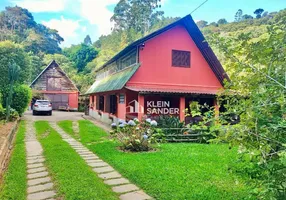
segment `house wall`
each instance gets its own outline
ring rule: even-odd
[[[172,29],[163,33],[160,35],[151,39],[145,43],[145,47],[139,51],[139,60],[141,65],[137,71],[127,83],[127,86],[133,86],[148,88],[164,88],[173,89],[171,88],[198,92],[211,91],[215,91],[223,87],[213,72],[205,59],[185,28],[179,25]],[[172,67],[172,50],[182,50],[191,52],[191,68],[177,67]]]

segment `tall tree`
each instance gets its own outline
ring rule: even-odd
[[[84,44],[88,45],[92,45],[92,43],[91,39],[89,35],[87,35],[84,39]]]
[[[253,19],[253,17],[251,15],[245,14],[242,16],[242,20]]]
[[[261,15],[264,11],[264,9],[260,8],[258,10],[257,8],[254,12],[254,13],[256,16],[256,18],[261,18]]]
[[[137,32],[139,32],[143,34],[146,34],[152,26],[155,23],[163,16],[164,12],[157,9],[161,7],[160,2],[162,0],[120,0],[119,2],[114,9],[114,14],[111,19],[111,21],[115,23],[114,29],[117,30],[128,30],[133,29]]]
[[[244,12],[240,9],[236,12],[235,17],[235,22],[237,22],[241,21],[243,13]]]
[[[222,18],[223,19],[219,19],[217,23],[217,24],[221,25],[222,24],[227,24],[228,23],[226,19]]]
[[[203,28],[207,26],[208,22],[203,20],[201,20],[196,23],[199,28]]]

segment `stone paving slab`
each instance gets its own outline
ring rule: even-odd
[[[139,188],[133,184],[127,184],[125,185],[115,186],[111,189],[115,192],[118,193],[124,193],[134,191],[139,190]]]
[[[45,183],[50,182],[51,182],[51,178],[49,177],[43,177],[45,178],[40,178],[28,180],[28,186],[32,186]]]
[[[40,168],[36,168],[28,169],[27,172],[29,174],[40,172],[48,170],[44,167],[38,167]]]
[[[45,158],[41,155],[37,155],[35,156],[31,156],[27,157],[27,159],[28,161],[37,159],[41,159]]]
[[[91,162],[87,164],[91,167],[104,167],[109,166],[107,163],[103,162]]]
[[[43,163],[37,163],[35,164],[28,164],[27,167],[28,169],[32,169],[40,167],[43,167],[44,166]]]
[[[151,199],[151,197],[149,196],[141,190],[135,185],[130,183],[126,178],[122,178],[121,174],[120,174],[116,171],[107,163],[101,160],[98,156],[82,145],[63,131],[56,123],[53,123],[52,126],[62,137],[66,142],[70,144],[70,145],[86,162],[89,166],[93,167],[93,171],[95,171],[100,178],[103,179],[105,184],[112,186],[112,190],[117,193],[125,193],[127,194],[122,194],[119,199],[126,200],[144,200]],[[139,190],[141,191],[136,191]]]
[[[115,172],[112,172],[100,174],[98,176],[103,179],[107,179],[120,178],[121,176],[118,172],[114,171]]]
[[[148,200],[153,198],[151,197],[144,192],[142,191],[136,191],[132,192],[120,195],[120,200]]]
[[[40,163],[45,161],[44,158],[39,158],[41,159],[36,159],[28,160],[27,163],[30,164]]]
[[[46,177],[48,174],[48,173],[46,170],[45,172],[41,172],[30,174],[27,175],[28,179],[33,179],[42,177]]]
[[[129,183],[129,181],[125,178],[115,178],[117,179],[113,179],[105,180],[104,182],[105,184],[113,186],[116,185],[120,185]]]
[[[42,192],[35,193],[29,194],[28,195],[27,200],[42,200],[53,197],[57,194],[53,191],[44,191]]]
[[[102,173],[111,172],[115,170],[110,166],[106,166],[108,167],[94,168],[93,167],[93,171],[94,171],[98,173]]]
[[[47,184],[38,185],[29,187],[28,189],[28,193],[33,193],[41,191],[51,190],[53,187],[53,183],[45,183]]]

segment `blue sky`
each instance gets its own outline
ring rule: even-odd
[[[113,8],[119,0],[0,0],[0,10],[2,10],[7,6],[12,6],[17,5],[28,9],[33,15],[36,21],[44,24],[47,26],[58,30],[62,37],[64,37],[65,41],[61,46],[69,46],[72,44],[77,44],[83,41],[84,37],[89,34],[94,42],[100,35],[110,33],[112,25],[109,20],[113,13]],[[205,4],[192,14],[195,21],[204,20],[211,22],[216,21],[221,18],[225,18],[229,21],[233,21],[235,13],[238,9],[242,9],[244,14],[249,14],[253,15],[253,11],[258,8],[262,8],[266,11],[271,12],[280,10],[286,8],[286,0],[209,0]],[[205,0],[162,0],[162,6],[161,10],[165,11],[165,16],[176,16],[183,17],[191,12]]]

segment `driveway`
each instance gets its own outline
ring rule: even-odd
[[[24,119],[30,121],[37,121],[42,120],[52,122],[60,121],[65,120],[73,120],[71,121],[83,120],[82,115],[84,115],[84,113],[80,112],[75,112],[57,111],[53,111],[53,112],[52,116],[46,115],[37,115],[33,116],[32,113],[32,111],[26,111],[24,114]]]

